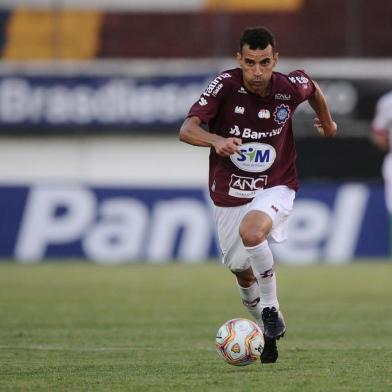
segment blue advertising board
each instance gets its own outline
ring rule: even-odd
[[[37,129],[50,131],[80,129],[95,130],[111,128],[131,130],[173,128],[182,122],[191,105],[198,99],[207,86],[219,88],[215,80],[209,84],[216,76],[209,73],[190,75],[138,77],[109,75],[68,75],[27,74],[17,73],[13,74],[0,74],[0,130]],[[343,116],[350,119],[359,118],[371,119],[377,98],[389,89],[390,81],[386,80],[378,84],[371,80],[360,79],[342,80],[332,79],[318,80],[330,103],[331,112],[336,116]],[[297,113],[307,116],[312,111],[308,105],[301,105]]]
[[[101,128],[114,127],[132,129],[139,129],[146,126],[151,127],[160,127],[177,124],[184,118],[189,108],[196,100],[208,83],[209,75],[199,76],[158,77],[140,78],[104,76],[38,76],[14,75],[12,76],[0,76],[0,128],[23,128],[58,129],[76,127],[94,130]]]
[[[199,262],[220,256],[212,215],[212,206],[204,188],[185,188],[91,187],[83,184],[55,183],[40,183],[24,186],[0,186],[0,258],[34,262],[46,259],[59,260],[71,258],[82,258],[105,264],[145,261],[161,263],[176,259],[189,263]],[[365,183],[317,183],[309,182],[303,184],[296,200],[294,210],[289,221],[289,241],[273,248],[278,261],[289,263],[344,262],[360,257],[388,257],[388,221],[381,184]]]

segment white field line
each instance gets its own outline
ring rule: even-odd
[[[184,351],[184,349],[176,348],[165,348],[132,346],[126,347],[85,347],[80,348],[70,347],[55,345],[32,345],[20,346],[4,345],[0,345],[0,350],[6,349],[15,350],[24,350],[47,351],[59,351],[82,352],[113,352],[137,350],[143,351],[172,352],[179,352]],[[216,351],[213,347],[209,348],[205,347],[197,347],[193,346],[191,350],[204,351]]]

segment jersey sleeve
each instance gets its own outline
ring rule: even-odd
[[[198,116],[203,123],[207,123],[216,116],[227,92],[229,89],[229,80],[232,76],[228,73],[223,73],[210,82],[205,90],[200,97],[198,101],[193,104],[189,111],[187,117]]]
[[[377,104],[374,118],[372,123],[372,127],[373,131],[378,132],[388,132],[389,129],[392,128],[392,94],[388,94],[380,99]]]
[[[288,75],[288,79],[291,85],[293,93],[297,100],[298,104],[299,104],[307,100],[314,94],[315,90],[315,86],[313,82],[309,76],[305,72],[301,70],[295,70]]]

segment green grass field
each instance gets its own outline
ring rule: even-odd
[[[217,329],[225,320],[236,317],[249,317],[240,302],[232,275],[219,264],[186,265],[174,264],[159,266],[141,264],[113,267],[104,267],[86,263],[56,263],[27,266],[0,262],[0,391],[7,391],[220,391],[312,391],[392,391],[392,263],[361,263],[346,266],[278,267],[279,293],[288,328],[286,336],[280,343],[280,358],[276,364],[262,366],[258,363],[242,368],[233,367],[222,362],[215,351],[214,340]]]

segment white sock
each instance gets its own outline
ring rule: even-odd
[[[267,240],[254,247],[245,247],[251,256],[251,262],[253,271],[259,284],[261,299],[260,303],[262,308],[275,306],[274,307],[279,310],[279,303],[277,297],[276,278],[274,270],[274,265],[273,256],[267,241]]]
[[[261,314],[262,312],[259,283],[256,281],[249,287],[245,288],[238,285],[240,294],[243,304],[259,325],[263,325],[262,324]]]

